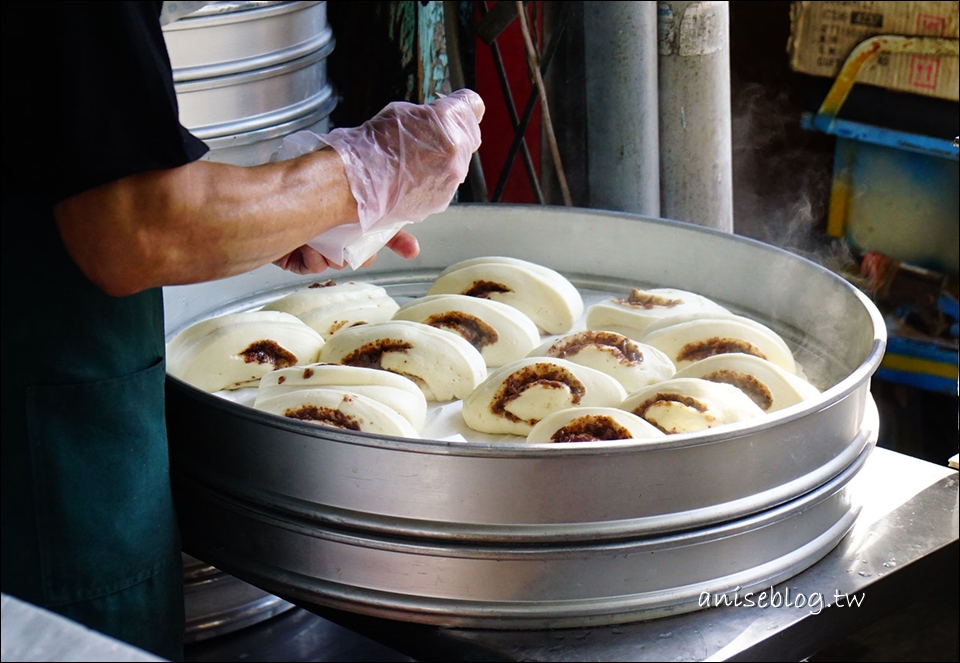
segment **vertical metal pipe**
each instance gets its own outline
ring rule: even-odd
[[[661,215],[667,218],[695,223],[729,232],[733,232],[733,215],[729,27],[729,2],[704,1],[700,2],[658,2],[660,157]]]
[[[583,2],[589,194],[590,207],[632,212],[653,216],[660,216],[660,182],[657,85],[657,5],[652,2]]]

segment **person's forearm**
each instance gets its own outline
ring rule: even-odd
[[[291,161],[247,168],[200,161],[174,169],[131,176],[66,199],[55,207],[55,217],[68,252],[88,278],[110,295],[125,296],[156,286],[192,283],[236,275],[277,259],[331,227],[357,220],[357,208],[339,156],[328,148]]]

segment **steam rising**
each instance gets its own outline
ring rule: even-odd
[[[847,257],[833,249],[825,231],[833,168],[833,138],[805,130],[800,127],[800,109],[791,98],[788,89],[754,83],[734,85],[733,112],[733,145],[735,229],[737,233],[802,254],[820,263],[846,261]]]
[[[826,223],[833,173],[834,138],[800,128],[801,111],[787,87],[768,84],[734,82],[733,88],[733,113],[732,122],[735,232],[785,249],[804,256],[861,285],[858,259],[852,255],[846,243],[829,237],[826,233]]]
[[[786,84],[734,82],[732,92],[734,207],[734,229],[737,234],[777,246],[816,262],[859,287],[865,284],[859,275],[859,260],[852,254],[844,241],[829,237],[825,230],[833,173],[835,138],[800,128],[801,110]],[[815,303],[794,301],[795,306],[811,307],[819,312],[813,319],[835,321],[836,329],[819,329],[792,339],[800,348],[799,359],[810,379],[823,389],[831,385],[862,361],[862,357],[839,357],[817,343],[817,338],[835,338],[853,333],[857,326],[851,326],[843,311],[835,310],[846,298],[838,297]],[[796,298],[798,291],[787,266],[769,265],[767,286],[774,297]]]

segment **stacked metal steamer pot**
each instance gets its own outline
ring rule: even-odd
[[[212,2],[164,27],[164,35],[171,61],[182,124],[211,147],[204,159],[248,167],[267,162],[285,136],[303,128],[326,133],[337,98],[327,78],[327,58],[336,43],[327,21],[326,2],[234,2]],[[184,553],[186,625],[185,641],[194,642],[235,631],[290,609],[294,605]]]
[[[339,276],[382,284],[400,303],[422,295],[443,267],[471,257],[503,254],[555,268],[580,289],[586,304],[628,294],[634,287],[673,287],[696,292],[774,328],[786,339],[807,376],[823,390],[821,396],[752,421],[662,440],[538,444],[396,438],[344,431],[272,416],[168,378],[168,406],[173,475],[186,551],[278,596],[307,607],[340,609],[388,619],[467,628],[536,629],[615,624],[699,609],[702,596],[747,591],[785,580],[818,561],[840,541],[859,514],[853,480],[877,442],[878,415],[868,387],[885,348],[886,332],[878,309],[857,289],[827,269],[778,248],[699,226],[603,210],[504,205],[456,205],[414,227],[423,248],[418,259],[406,262],[384,251],[372,269]],[[168,339],[190,324],[218,314],[252,309],[311,282],[269,266],[231,279],[164,290]]]
[[[211,148],[206,159],[238,165],[255,165],[267,162],[285,136],[303,128],[325,133],[337,99],[327,77],[327,58],[334,48],[335,40],[328,24],[325,2],[298,2],[237,1],[209,3],[196,11],[164,27],[164,36],[170,56],[182,124]]]

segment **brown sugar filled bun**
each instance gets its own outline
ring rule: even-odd
[[[588,330],[567,335],[544,343],[531,352],[529,356],[541,356],[562,358],[607,373],[619,381],[628,393],[669,378],[675,374],[675,366],[664,353],[654,347],[634,341],[616,332]]]
[[[660,430],[634,414],[617,408],[607,407],[584,407],[580,406],[560,410],[546,416],[535,425],[527,436],[526,441],[530,443],[557,443],[662,438],[666,435]]]
[[[480,432],[499,434],[527,435],[536,423],[553,412],[577,405],[592,406],[617,406],[626,396],[626,392],[616,379],[600,371],[562,359],[545,357],[530,357],[513,362],[493,371],[486,380],[463,400],[462,411],[463,420],[471,428]]]
[[[255,386],[262,376],[276,369],[315,362],[324,343],[323,337],[292,314],[275,311],[251,311],[213,317],[191,325],[176,335],[167,346],[167,373],[205,391],[212,392]]]
[[[286,312],[296,316],[327,339],[344,329],[361,324],[371,324],[390,320],[399,307],[383,288],[374,284],[359,282],[349,282],[338,284],[331,280],[312,284],[264,305],[263,310],[274,310]]]
[[[497,301],[457,294],[427,295],[406,303],[394,314],[394,319],[418,322],[457,333],[474,346],[482,355],[488,367],[497,367],[526,356],[541,340],[537,326],[525,313],[514,307]]]
[[[324,362],[372,368],[394,372],[412,380],[420,387],[428,401],[446,401],[464,397],[483,381],[487,374],[486,365],[479,351],[457,334],[420,323],[402,320],[393,320],[387,322],[353,327],[331,337],[322,350],[320,360]]]
[[[525,313],[544,332],[550,334],[560,334],[568,332],[583,313],[583,301],[579,292],[570,281],[556,271],[529,261],[506,257],[488,256],[461,261],[443,270],[428,290],[428,295],[453,293],[489,299],[511,305]]]

